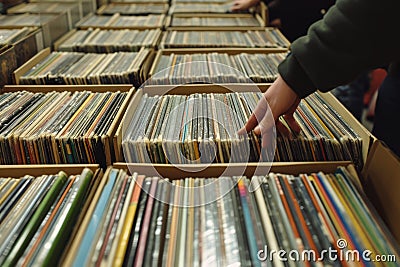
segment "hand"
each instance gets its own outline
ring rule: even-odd
[[[246,10],[253,6],[257,5],[259,2],[259,0],[235,0],[232,7],[231,6],[231,11],[236,12],[234,11],[239,11]]]
[[[268,26],[271,27],[282,28],[282,26],[281,19],[279,18],[272,20],[269,24]]]
[[[264,97],[259,102],[246,124],[239,132],[239,134],[244,134],[249,132],[254,129],[254,132],[259,135],[261,134],[262,142],[262,147],[266,148],[270,142],[268,137],[270,137],[271,133],[274,129],[274,122],[277,129],[284,134],[288,132],[288,129],[278,120],[281,115],[283,115],[291,129],[296,132],[300,132],[300,128],[293,116],[294,113],[300,101],[299,97],[297,95],[286,83],[279,74],[276,80],[264,94]]]

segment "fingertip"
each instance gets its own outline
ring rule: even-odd
[[[289,126],[295,133],[299,133],[301,130],[299,125],[295,118],[292,116],[285,116],[285,120],[286,120]]]
[[[255,130],[253,130],[256,135],[260,135],[261,133],[261,131],[260,126],[257,126],[253,129]]]
[[[247,134],[246,128],[245,127],[241,127],[243,128],[239,129],[237,133],[239,134],[237,135],[243,135]]]
[[[276,126],[277,130],[281,135],[285,136],[289,136],[290,134],[289,130],[282,122],[278,120],[276,123]]]

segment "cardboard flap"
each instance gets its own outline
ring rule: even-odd
[[[399,243],[400,243],[400,230],[399,226],[400,218],[400,196],[399,192],[400,186],[400,158],[395,155],[383,142],[376,140],[372,145],[372,146],[362,173],[362,182],[369,198],[384,220],[389,227]]]

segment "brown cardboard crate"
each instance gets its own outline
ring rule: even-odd
[[[42,39],[43,39],[42,31],[41,29],[38,29],[34,30],[30,33],[13,44],[16,53],[17,61],[17,65],[18,67],[22,65],[30,59],[39,51],[44,48],[43,47]]]
[[[256,14],[248,14],[244,13],[232,14],[221,14],[203,13],[205,14],[199,13],[194,14],[175,14],[167,17],[165,24],[168,30],[202,30],[206,29],[225,30],[236,30],[240,29],[249,30],[263,30],[265,27],[264,22],[260,15]],[[204,26],[200,25],[196,26],[184,26],[172,25],[174,18],[195,18],[193,17],[200,18],[253,18],[260,24],[257,26],[236,26],[210,25]]]
[[[188,95],[195,93],[219,93],[240,92],[265,92],[271,84],[261,84],[259,85],[251,84],[191,84],[189,85],[147,85],[137,91],[133,97],[122,121],[131,121],[142,96],[146,93],[151,96],[157,95],[174,94]],[[364,164],[367,159],[370,147],[376,138],[356,119],[351,114],[331,93],[320,93],[321,97],[330,105],[335,109],[337,113],[360,137],[363,141],[362,154]],[[122,122],[117,130],[113,140],[114,146],[114,151],[116,151],[116,160],[123,163],[122,139],[123,127],[125,127]]]
[[[56,15],[52,14],[22,14],[8,15],[0,16],[0,28],[7,28],[30,27],[40,27],[42,31],[43,37],[43,41],[44,47],[50,47],[54,41],[60,37],[64,34],[68,32],[68,20],[67,13],[64,12]],[[32,20],[36,21],[32,25]]]
[[[181,54],[210,53],[226,53],[230,55],[234,55],[242,53],[254,54],[257,53],[269,54],[270,53],[283,53],[288,51],[284,49],[266,48],[188,48],[186,49],[162,49],[157,51],[154,57],[154,60],[151,67],[146,75],[146,79],[150,79],[155,73],[157,66],[159,63],[161,56],[166,55],[177,54]],[[263,84],[257,83],[255,84],[263,86]],[[250,77],[249,80],[250,82]]]
[[[118,13],[111,16],[103,16],[105,17],[109,17],[109,21],[104,25],[82,25],[92,17],[95,16],[102,16],[100,15],[96,15],[91,13],[84,17],[76,26],[79,29],[100,28],[98,29],[135,29],[139,30],[148,29],[159,29],[163,28],[165,19],[165,15],[158,15],[156,16],[160,16],[160,21],[158,24],[154,25],[125,25],[121,26],[111,25],[117,21],[118,21],[119,17],[125,17],[118,14]]]
[[[349,161],[336,161],[334,162],[289,162],[259,163],[242,163],[220,164],[212,164],[208,165],[204,164],[182,165],[160,164],[130,163],[117,162],[113,164],[113,168],[131,170],[147,176],[161,176],[172,180],[190,177],[208,178],[215,177],[220,177],[222,174],[226,176],[233,176],[244,175],[251,178],[254,175],[265,175],[270,172],[297,175],[305,173],[312,173],[322,171],[328,173],[334,172],[339,166],[348,166],[354,169],[354,166]],[[360,182],[356,181],[358,185]]]
[[[13,78],[12,73],[17,67],[17,58],[16,56],[14,47],[10,45],[6,45],[8,46],[0,47],[0,88],[7,84],[12,84],[13,82]]]
[[[119,91],[128,93],[126,98],[122,104],[109,129],[105,137],[102,138],[103,147],[104,153],[105,163],[106,167],[116,161],[116,156],[114,150],[113,138],[117,130],[121,123],[121,120],[124,115],[132,97],[134,95],[135,89],[130,85],[94,85],[84,86],[86,85],[79,86],[71,85],[59,86],[33,85],[35,86],[27,85],[16,85],[14,86],[5,86],[2,91],[2,93],[11,92],[21,91],[40,92],[46,93],[54,91],[60,92],[65,91],[73,92],[80,91],[107,92],[114,92]]]
[[[77,29],[73,29],[59,39],[55,42],[54,43],[54,49],[55,51],[59,51],[59,49],[60,45],[61,45],[70,38],[78,31]],[[160,40],[162,33],[163,32],[159,29],[148,29],[158,31],[156,34],[155,38],[149,48],[156,49]],[[99,29],[100,31],[105,30],[111,30],[109,29]],[[130,29],[133,30],[135,29]],[[120,30],[122,30],[121,28]]]
[[[118,13],[122,15],[138,15],[159,14],[165,14],[168,12],[169,6],[167,3],[111,3],[102,6],[98,9],[96,13],[100,15],[112,15]],[[132,8],[132,6],[134,11],[133,13],[129,13],[125,10],[124,12],[116,12],[110,13],[108,9],[113,8],[123,8],[127,9]],[[136,8],[140,9],[141,6],[146,7],[150,6],[155,8],[158,11],[152,10],[154,11],[144,12],[139,12]],[[159,12],[159,10],[160,9],[163,11]]]
[[[20,77],[35,66],[36,65],[42,61],[50,54],[51,54],[51,49],[47,48],[41,51],[33,57],[23,65],[14,71],[13,76],[15,82],[18,86],[20,83]],[[140,77],[140,81],[136,81],[136,82],[141,84],[146,78],[146,76],[148,72],[151,67],[151,62],[153,61],[154,55],[154,54],[151,48],[147,50],[143,48],[139,51],[139,52],[143,50],[146,52],[144,56],[140,58],[140,68],[138,72]]]
[[[189,47],[165,48],[164,45],[168,35],[172,31],[182,32],[185,31],[206,32],[215,31],[219,32],[224,31],[222,32],[229,31],[234,31],[245,32],[251,30],[256,30],[251,28],[245,27],[247,28],[238,28],[232,29],[232,27],[223,27],[219,28],[215,27],[196,27],[198,28],[176,29],[168,28],[164,33],[159,46],[161,50],[162,49],[175,49],[179,50],[188,49],[193,49]],[[280,47],[262,48],[252,47],[248,49],[268,49],[278,51],[288,51],[290,47],[291,43],[289,41],[282,33],[279,29],[272,27],[263,27],[260,31],[265,30],[265,31],[269,30],[274,29],[285,44],[285,47]],[[213,47],[209,49],[214,49],[215,52],[228,48],[229,49],[230,47]],[[232,48],[235,49],[244,49],[243,47],[241,48]],[[198,47],[202,49],[202,47]],[[255,29],[258,30],[260,29]]]
[[[148,0],[150,1],[142,0],[111,0],[110,3],[123,4],[129,4],[133,3],[133,4],[137,3],[140,4],[147,3],[152,4],[165,3],[169,3],[169,0]]]
[[[31,0],[28,2],[37,3],[43,2],[46,3],[72,3],[77,4],[79,5],[79,9],[83,17],[84,16],[85,16],[89,14],[89,13],[93,13],[96,11],[97,7],[97,5],[96,0],[63,0],[65,1],[59,0]]]
[[[58,14],[66,12],[68,21],[69,29],[73,29],[75,25],[83,16],[81,7],[78,3],[70,2],[63,3],[53,2],[37,2],[35,3],[24,3],[7,10],[7,14],[22,14],[26,13],[37,14]]]
[[[98,171],[100,167],[96,164],[64,164],[44,165],[37,165],[0,165],[0,177],[6,177],[19,178],[25,175],[29,175],[36,176],[57,174],[59,171],[63,171],[67,173],[67,175],[73,175],[80,174],[84,168],[90,168],[94,173]]]
[[[400,158],[396,155],[381,141],[375,140],[371,147],[370,152],[362,172],[361,181],[365,189],[366,193],[383,219],[391,230],[400,245],[400,196],[399,192],[400,184]]]

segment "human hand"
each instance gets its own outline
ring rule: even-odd
[[[234,0],[233,4],[231,8],[231,10],[232,12],[246,10],[253,6],[257,5],[259,2],[259,0]]]
[[[264,94],[264,98],[261,98],[249,119],[243,128],[239,130],[239,134],[245,134],[253,130],[255,134],[261,135],[262,141],[262,147],[265,148],[269,145],[271,140],[269,140],[272,135],[271,131],[274,131],[274,123],[279,132],[284,134],[288,134],[288,129],[279,121],[279,117],[283,115],[289,126],[294,132],[300,132],[300,128],[293,116],[294,113],[301,99],[297,95],[286,83],[279,74],[276,80]]]

